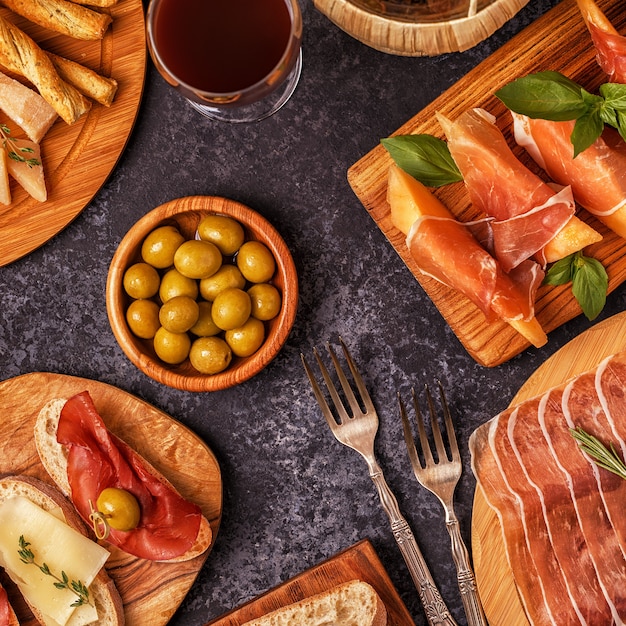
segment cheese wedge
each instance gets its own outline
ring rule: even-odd
[[[39,165],[32,165],[24,161],[18,161],[8,158],[7,165],[9,174],[24,188],[27,193],[40,202],[45,202],[47,198],[47,193],[40,149],[40,145],[25,139],[13,139],[18,149],[29,149],[31,152],[19,152],[26,159],[34,159],[39,162]]]
[[[8,169],[8,159],[6,150],[0,148],[0,203],[7,205],[11,204],[11,198]]]
[[[51,573],[60,577],[64,571],[71,580],[80,581],[89,587],[109,556],[109,552],[70,527],[56,516],[44,510],[24,496],[18,495],[0,502],[0,563],[28,602],[38,607],[46,626],[79,625],[97,621],[98,617],[93,606],[84,605],[76,609],[71,606],[78,598],[70,589],[58,589],[54,584],[55,580],[49,575],[43,573],[39,567],[22,561],[19,553],[21,536],[27,542],[37,564],[47,564]]]
[[[0,72],[0,109],[16,124],[23,129],[30,140],[39,144],[58,116],[54,109],[38,93],[19,82]]]

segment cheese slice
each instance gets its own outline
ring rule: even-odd
[[[7,163],[9,174],[24,188],[27,193],[40,202],[45,202],[47,198],[47,193],[43,167],[41,159],[41,153],[39,144],[23,139],[14,138],[15,149],[20,151],[20,155],[27,160],[34,159],[40,164],[32,165],[24,161],[17,161],[9,157]],[[30,152],[23,152],[19,149],[26,149]]]
[[[109,552],[70,527],[54,515],[47,512],[23,496],[16,496],[0,502],[0,564],[15,583],[26,599],[42,613],[46,626],[64,626],[72,619],[71,624],[97,622],[97,614],[91,605],[83,605],[77,610],[71,606],[78,598],[70,589],[56,589],[53,577],[45,574],[35,565],[22,562],[19,553],[21,536],[30,544],[28,548],[33,552],[35,561],[39,565],[46,564],[52,574],[60,577],[64,571],[71,580],[80,581],[89,587],[109,556]]]
[[[0,147],[0,203],[7,205],[11,204],[11,197],[7,162],[8,160],[7,152]]]

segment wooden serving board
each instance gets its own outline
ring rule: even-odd
[[[468,108],[483,107],[497,117],[499,124],[512,147],[510,117],[503,104],[492,94],[519,76],[542,70],[558,70],[593,92],[606,79],[596,63],[594,50],[587,30],[574,0],[564,0],[512,39],[395,132],[394,135],[425,133],[445,138],[434,115],[437,110],[454,120]],[[480,364],[491,367],[503,363],[528,347],[528,342],[505,322],[486,323],[481,312],[465,297],[432,279],[422,275],[407,249],[404,235],[391,224],[389,205],[386,200],[387,172],[392,160],[382,145],[378,145],[348,169],[348,181],[361,202],[424,289],[470,355]],[[609,293],[626,279],[626,243],[584,211],[579,216],[605,236],[601,242],[587,249],[587,254],[601,260],[609,273]],[[580,314],[581,310],[571,294],[570,286],[540,288],[536,304],[537,317],[547,333]],[[462,182],[440,188],[434,192],[461,221],[478,218]],[[620,32],[626,32],[626,14],[622,0],[599,0],[598,4]],[[514,151],[529,168],[540,173],[527,155],[515,145]]]
[[[87,389],[108,428],[134,448],[170,481],[185,498],[197,503],[210,523],[215,541],[222,513],[222,489],[220,468],[211,450],[192,432],[180,423],[147,403],[110,385],[86,379],[50,373],[31,373],[0,382],[0,437],[3,447],[0,457],[0,475],[22,474],[36,477],[53,484],[39,460],[33,437],[34,423],[41,407],[50,399],[71,396]],[[208,556],[210,550],[190,561],[179,563],[158,563],[133,557],[107,545],[112,553],[105,567],[115,583],[124,603],[126,626],[162,626],[168,622],[187,593]],[[37,624],[18,597],[12,595],[22,626],[33,626]]]
[[[499,520],[487,503],[482,491],[478,487],[474,498],[472,522],[472,550],[478,588],[490,626],[529,626],[516,589],[512,572],[508,564]],[[536,370],[521,388],[511,402],[511,407],[539,395],[579,374],[594,368],[605,358],[626,348],[626,311],[610,318],[586,331],[563,347]]]
[[[210,622],[207,626],[239,626],[249,620],[261,617],[272,611],[351,580],[358,579],[371,584],[384,602],[388,613],[388,626],[414,626],[414,623],[369,540],[365,539],[359,542],[328,560],[306,571],[216,620]]]
[[[110,11],[114,21],[101,41],[80,41],[56,34],[28,22],[4,8],[0,8],[0,14],[14,23],[32,37],[42,48],[81,63],[103,75],[116,79],[119,86],[113,103],[109,108],[96,104],[71,127],[58,118],[41,142],[42,158],[49,198],[44,204],[35,200],[11,180],[12,203],[8,207],[0,204],[0,266],[6,265],[38,248],[67,226],[85,207],[104,183],[115,166],[125,146],[136,119],[143,90],[146,65],[146,50],[143,6],[141,0],[120,0]],[[12,122],[8,122],[13,134],[17,136],[17,130]]]

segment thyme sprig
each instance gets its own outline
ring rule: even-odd
[[[10,128],[5,124],[0,124],[0,137],[2,144],[2,148],[6,150],[9,158],[15,161],[25,163],[30,167],[42,165],[37,158],[27,158],[24,154],[33,154],[34,150],[27,146],[19,146],[16,139],[11,136]]]
[[[54,574],[46,563],[41,564],[36,562],[34,553],[29,547],[31,544],[25,540],[22,534],[19,539],[19,548],[18,553],[22,562],[26,564],[31,564],[36,566],[46,575],[52,577],[55,581],[54,586],[59,589],[69,589],[77,596],[77,600],[69,606],[78,607],[86,604],[93,605],[89,598],[89,591],[86,585],[81,581],[71,580],[63,570],[60,577]]]
[[[626,479],[626,464],[618,454],[613,443],[610,443],[610,449],[594,436],[588,433],[580,427],[569,430],[579,444],[581,449],[592,457],[599,466],[625,479]]]

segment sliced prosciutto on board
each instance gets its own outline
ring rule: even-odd
[[[11,623],[12,614],[12,610],[10,606],[7,593],[5,589],[0,586],[0,626],[9,626]]]
[[[626,480],[599,467],[581,449],[569,430],[579,427],[608,444],[612,442],[623,455],[626,451],[626,352],[602,361],[596,370],[583,374],[567,383],[503,412],[478,428],[469,439],[473,471],[486,500],[498,516],[508,559],[527,617],[533,626],[586,624],[590,626],[626,623],[626,517],[623,512],[626,499]]]
[[[198,535],[202,517],[200,508],[182,497],[171,487],[153,474],[139,455],[126,444],[109,432],[97,411],[88,392],[82,392],[67,400],[62,410],[57,433],[57,441],[68,448],[67,471],[73,503],[83,518],[88,522],[91,511],[90,502],[95,503],[102,490],[108,487],[117,487],[128,491],[136,497],[140,505],[141,515],[139,526],[131,531],[110,530],[109,542],[138,557],[153,560],[167,560],[180,556],[192,547]]]
[[[514,134],[516,142],[523,147],[538,165],[557,183],[571,186],[575,200],[621,237],[626,238],[626,146],[614,129],[606,127],[601,137],[574,158],[574,149],[570,138],[574,125],[573,121],[557,122],[531,118],[512,112],[514,123]]]
[[[446,136],[451,154],[462,175],[472,203],[478,209],[488,216],[494,218],[492,224],[495,255],[505,271],[509,271],[524,260],[534,256],[542,265],[547,262],[542,249],[574,218],[575,206],[570,190],[565,189],[558,193],[527,168],[515,157],[503,135],[495,123],[495,118],[483,109],[473,109],[465,112],[453,122],[441,115],[437,115]]]
[[[593,0],[576,0],[590,34],[597,53],[596,57],[598,64],[607,75],[610,82],[626,83],[626,37],[619,34]]]

